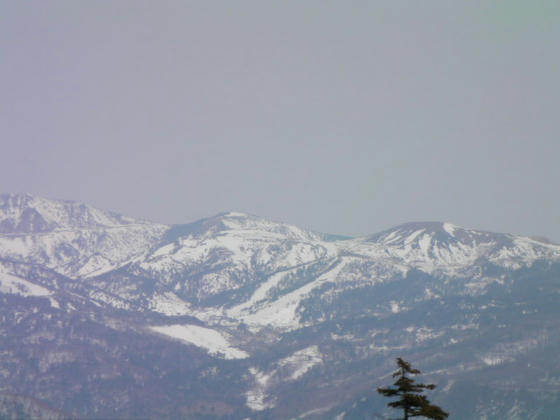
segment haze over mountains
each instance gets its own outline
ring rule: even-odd
[[[526,237],[465,229],[445,222],[407,223],[373,235],[354,238],[331,236],[237,212],[224,213],[185,225],[164,225],[134,219],[75,202],[48,200],[24,194],[0,195],[0,414],[34,417],[197,418],[363,418],[367,415],[387,413],[384,401],[374,392],[376,386],[389,383],[394,357],[403,356],[439,386],[430,398],[458,419],[487,418],[547,419],[560,411],[559,305],[560,246]]]

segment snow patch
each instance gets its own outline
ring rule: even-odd
[[[240,212],[234,211],[230,211],[224,216],[228,217],[232,217],[243,218],[249,217],[248,214]]]
[[[455,237],[455,231],[458,227],[450,223],[446,222],[444,223],[443,224],[443,228],[450,236]]]
[[[207,350],[209,354],[227,359],[244,359],[249,357],[249,353],[231,346],[227,339],[218,331],[211,329],[193,325],[184,325],[174,324],[176,325],[158,326],[154,326],[150,327],[153,331],[178,339],[187,343],[196,345]]]
[[[294,353],[290,356],[280,360],[277,364],[280,366],[288,369],[292,371],[289,378],[291,380],[296,380],[304,375],[313,367],[323,363],[322,355],[319,350],[317,344],[303,349]]]
[[[314,345],[295,352],[289,356],[282,359],[275,363],[273,369],[268,372],[261,371],[254,367],[249,368],[249,373],[254,377],[254,386],[246,393],[248,407],[255,411],[260,411],[274,407],[275,401],[269,398],[268,390],[275,384],[283,382],[289,382],[297,380],[303,376],[313,367],[323,363],[323,359],[317,345]]]
[[[50,296],[48,298],[52,308],[60,309],[60,304],[55,299]]]
[[[43,287],[21,278],[7,273],[0,273],[0,293],[13,294],[17,294],[26,297],[31,296],[48,298],[51,306],[56,309],[60,309],[60,304],[52,296],[53,293],[49,290]]]
[[[420,240],[418,242],[420,249],[427,257],[431,242],[431,236],[427,234],[424,234]]]
[[[404,242],[407,245],[411,244],[419,235],[425,231],[425,229],[421,229],[414,232],[407,237]]]
[[[166,292],[166,293],[153,296],[150,301],[149,305],[149,309],[163,314],[169,316],[173,316],[190,315],[192,311],[188,303],[179,298],[177,295],[172,292]]]
[[[25,297],[30,296],[46,297],[52,294],[49,290],[41,286],[35,284],[27,280],[5,273],[0,273],[0,292],[8,294],[17,294]]]
[[[442,392],[449,392],[455,383],[456,382],[455,379],[450,379],[444,388],[442,388]]]
[[[272,375],[267,375],[253,367],[248,370],[254,379],[254,387],[248,391],[246,395],[247,401],[246,403],[249,408],[255,411],[262,411],[266,409],[274,407],[274,401],[266,401],[267,397],[267,389]]]
[[[486,355],[481,357],[481,359],[486,366],[494,366],[502,364],[513,360],[512,358],[504,357],[503,357],[499,355]]]

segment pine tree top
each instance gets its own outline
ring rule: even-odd
[[[431,390],[435,389],[436,385],[430,384],[415,383],[415,380],[406,375],[416,375],[422,373],[417,369],[412,368],[411,364],[398,357],[396,362],[399,369],[393,373],[393,377],[399,378],[393,384],[394,388],[389,387],[383,388],[378,388],[377,391],[384,396],[389,397],[400,397],[400,399],[395,401],[389,402],[388,406],[393,408],[402,409],[404,413],[404,420],[406,420],[410,417],[424,417],[437,420],[444,420],[450,415],[438,406],[430,403],[426,396],[422,395],[426,389]]]

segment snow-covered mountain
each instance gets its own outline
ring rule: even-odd
[[[151,417],[262,417],[363,418],[366,409],[384,410],[385,401],[377,401],[371,391],[391,369],[391,360],[398,356],[407,356],[444,385],[437,396],[465,415],[456,418],[487,417],[540,418],[560,406],[557,378],[560,374],[557,356],[546,376],[530,366],[543,366],[543,356],[558,350],[556,301],[559,293],[560,246],[519,236],[466,229],[440,222],[411,222],[374,235],[355,238],[338,238],[242,213],[228,212],[185,225],[164,225],[137,220],[70,201],[53,201],[22,194],[0,195],[0,315],[2,336],[12,338],[0,348],[7,356],[0,365],[0,394],[17,406],[10,394],[37,400],[55,410],[76,416]],[[463,386],[472,386],[474,376],[497,384],[490,394],[477,384],[467,405],[456,401]],[[540,410],[530,407],[540,385],[554,390]],[[117,374],[125,390],[118,402],[110,392]],[[139,390],[156,388],[168,391],[167,397],[148,390],[140,412]],[[49,383],[59,394],[44,393],[35,383]],[[507,406],[512,387],[518,390],[516,407]],[[95,361],[91,367],[77,352],[88,351]],[[63,373],[78,366],[82,374],[69,379]],[[173,372],[184,372],[186,380],[173,377]],[[531,390],[521,381],[529,376]],[[24,371],[28,380],[13,376]],[[134,373],[126,380],[125,367]],[[148,349],[132,343],[150,343]],[[509,382],[499,379],[510,373]]]
[[[58,201],[42,199],[26,194],[0,194],[0,258],[43,265],[69,277],[85,277],[114,269],[147,252],[150,248],[167,230],[167,226],[137,220],[72,201]]]
[[[474,265],[480,258],[504,267],[518,268],[532,264],[536,260],[542,258],[557,258],[558,247],[549,243],[545,243],[529,238],[512,235],[464,229],[449,223],[432,222],[418,223],[413,222],[405,224],[369,237],[366,241],[378,244],[391,255],[412,264],[417,268],[430,272],[441,270],[449,270],[455,267],[466,267]]]

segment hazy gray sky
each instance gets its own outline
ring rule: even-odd
[[[356,235],[372,233],[406,221],[445,220],[467,227],[524,234],[541,234],[560,241],[560,164],[560,2],[554,1],[279,1],[0,1],[0,192],[28,192],[50,198],[75,199],[118,212],[166,223],[185,223],[226,210],[239,210],[325,232]]]

